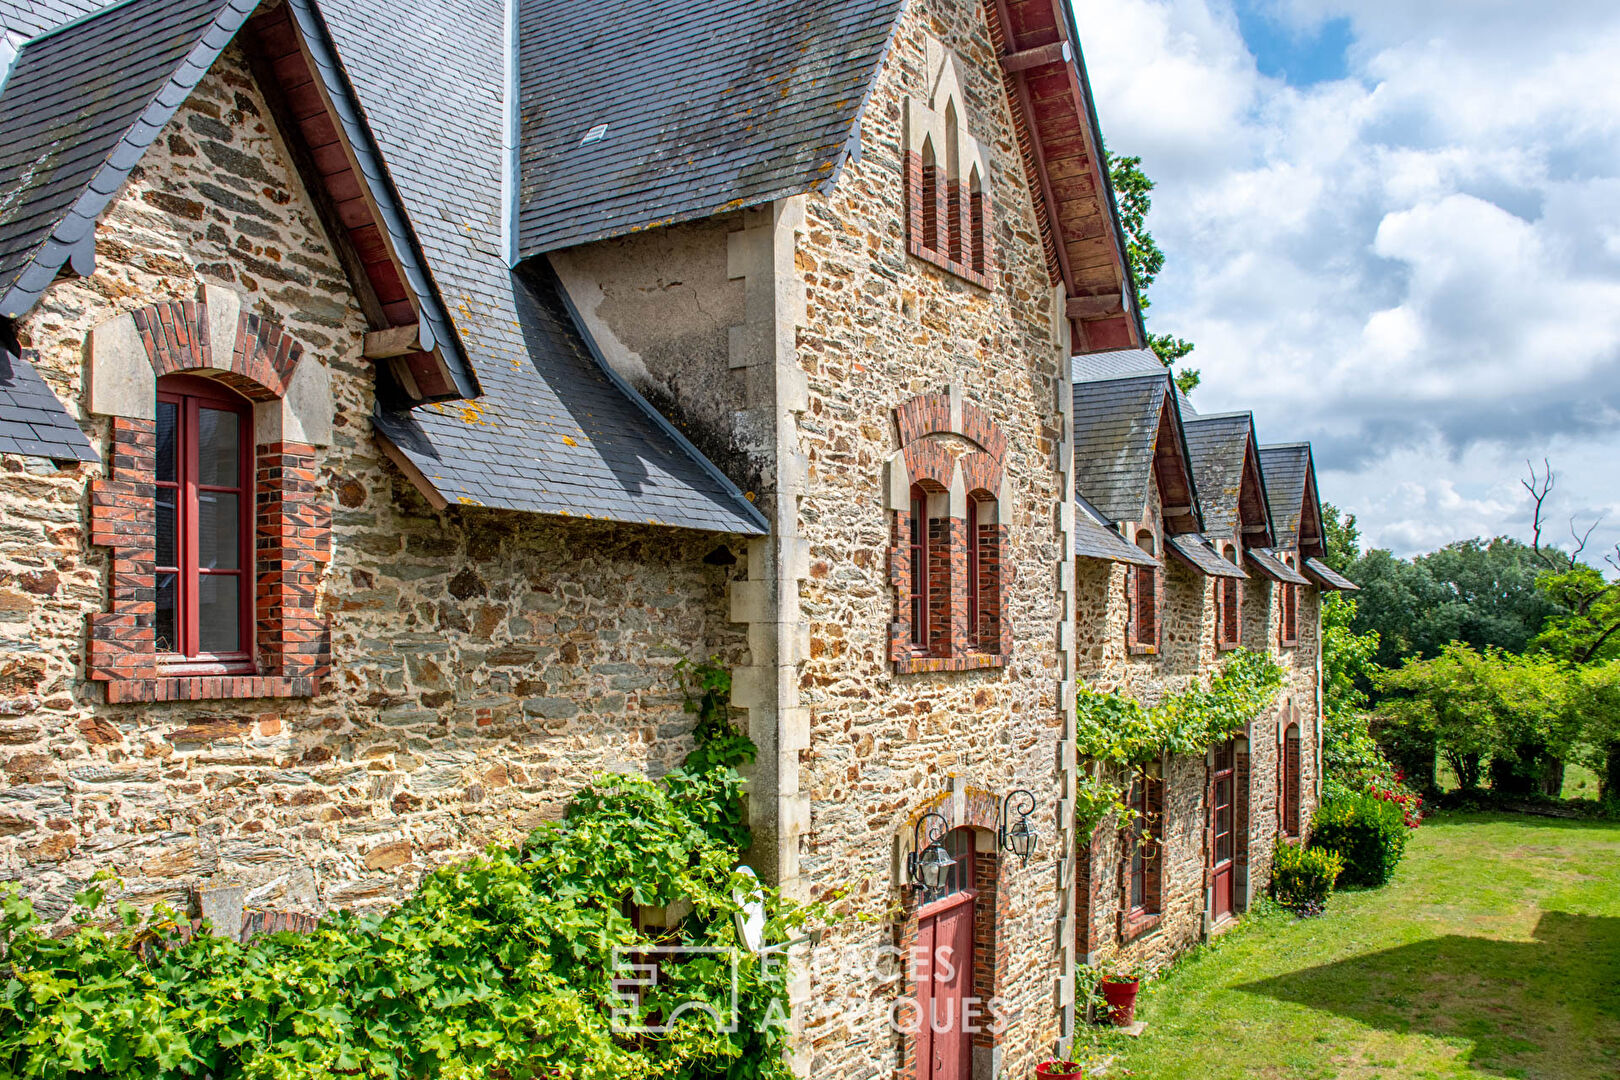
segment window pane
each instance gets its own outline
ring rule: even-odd
[[[156,492],[156,566],[178,568],[177,502],[178,488],[158,488]]]
[[[225,653],[241,651],[239,610],[240,575],[202,575],[199,580],[200,651],[211,653]]]
[[[155,627],[156,649],[159,653],[179,652],[178,631],[178,574],[159,574],[156,579],[156,606]]]
[[[205,491],[198,493],[198,550],[199,566],[204,569],[238,569],[240,565],[240,544],[239,495]]]
[[[232,487],[240,486],[239,460],[241,415],[235,412],[202,407],[198,411],[198,438],[199,484]]]
[[[179,404],[172,402],[158,401],[157,406],[156,460],[156,479],[160,482],[176,482],[179,415]]]

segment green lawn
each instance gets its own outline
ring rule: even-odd
[[[1274,910],[1256,914],[1144,990],[1138,1014],[1149,1026],[1140,1040],[1104,1034],[1092,1053],[1118,1056],[1106,1075],[1178,1080],[1343,1078],[1347,1080],[1522,1077],[1531,1080],[1614,1080],[1620,1076],[1620,825],[1490,814],[1439,814],[1416,833],[1395,881],[1382,890],[1337,893],[1321,918],[1299,921]]]

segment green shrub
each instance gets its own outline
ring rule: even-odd
[[[1311,848],[1341,854],[1345,865],[1336,883],[1380,887],[1391,878],[1403,853],[1408,833],[1401,808],[1396,804],[1365,793],[1355,793],[1330,800],[1319,808],[1313,818]]]
[[[1278,846],[1273,862],[1272,891],[1279,904],[1302,916],[1320,914],[1337,879],[1344,868],[1343,858],[1338,853],[1295,844],[1283,843]]]

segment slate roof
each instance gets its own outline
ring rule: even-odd
[[[1218,554],[1203,536],[1195,533],[1184,533],[1169,538],[1170,549],[1195,569],[1207,576],[1241,579],[1247,579],[1249,575],[1243,570]]]
[[[1145,566],[1159,566],[1158,560],[1138,546],[1127,542],[1103,515],[1083,499],[1077,499],[1075,527],[1073,537],[1073,552],[1075,556]]]
[[[1298,572],[1284,563],[1274,550],[1256,547],[1247,550],[1246,558],[1266,576],[1276,581],[1301,585],[1310,585],[1310,581]]]
[[[517,0],[521,93],[519,255],[525,257],[645,228],[701,218],[832,184],[855,141],[858,119],[904,3],[900,0]],[[598,139],[584,140],[599,124],[607,127]]]
[[[1280,549],[1298,548],[1300,524],[1304,502],[1307,478],[1311,470],[1310,443],[1293,443],[1260,447],[1261,468],[1265,479],[1274,532],[1275,546]]]
[[[1315,578],[1322,588],[1331,591],[1360,591],[1360,587],[1348,578],[1340,574],[1318,558],[1309,558],[1305,560],[1304,567],[1310,577]]]
[[[31,38],[104,7],[109,0],[4,0],[0,5],[0,27],[19,34],[25,38]]]
[[[1208,534],[1226,535],[1234,532],[1239,524],[1243,482],[1248,451],[1253,442],[1253,414],[1246,412],[1185,417],[1183,422],[1194,478]],[[1265,485],[1262,479],[1261,494],[1264,500]]]
[[[376,425],[449,503],[756,534],[766,531],[766,522],[736,487],[600,360],[546,268],[527,276],[508,269],[502,246],[502,175],[506,49],[503,0],[320,0],[319,10],[451,319],[484,393],[477,400],[444,403],[376,417]]]
[[[129,0],[35,37],[21,47],[0,94],[0,314],[15,317],[27,311],[71,258],[74,271],[87,275],[94,267],[94,224],[149,145],[257,5],[257,0]],[[0,11],[9,23],[11,10]]]
[[[1167,370],[1155,353],[1148,349],[1134,349],[1077,355],[1071,358],[1071,381],[1094,381],[1114,378],[1135,376],[1148,373],[1162,374]]]
[[[97,457],[84,433],[36,371],[20,354],[15,341],[6,328],[0,331],[0,452],[60,460],[95,461]]]
[[[1160,372],[1074,384],[1075,489],[1110,521],[1140,521],[1145,518],[1150,488],[1155,445],[1168,381],[1161,367]]]

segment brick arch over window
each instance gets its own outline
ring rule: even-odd
[[[907,887],[904,877],[907,856],[911,850],[916,823],[928,812],[943,815],[950,832],[971,828],[975,836],[974,853],[973,978],[972,995],[984,1003],[1000,996],[1010,969],[1009,941],[1004,931],[1008,912],[1008,872],[1019,867],[1017,859],[1005,860],[997,845],[1001,801],[993,792],[970,786],[928,799],[900,822],[895,832],[895,883],[901,895],[901,917],[896,920],[894,945],[905,959],[911,957],[918,944],[919,912],[924,911],[919,890]],[[899,1076],[908,1080],[919,1077],[916,1034],[899,1033]],[[975,1050],[991,1051],[1004,1044],[1012,1029],[996,1032],[988,1022],[972,1037]],[[918,991],[910,963],[902,963],[900,997],[916,1001]],[[905,1023],[907,1016],[902,1011],[898,1019]]]
[[[330,507],[318,497],[315,448],[330,444],[333,410],[328,371],[277,323],[244,311],[240,297],[228,289],[205,285],[195,301],[160,302],[103,323],[92,332],[88,410],[112,417],[110,473],[91,484],[91,543],[109,549],[109,610],[90,616],[87,677],[106,684],[109,702],[314,696],[329,667],[330,629],[317,607],[318,584],[330,556]],[[216,674],[179,673],[156,651],[155,620],[157,378],[179,373],[216,379],[253,402],[254,503],[252,671]]]
[[[888,508],[894,514],[889,569],[897,603],[890,633],[890,658],[897,672],[944,671],[1003,666],[1011,652],[1012,632],[1002,601],[1011,578],[1011,566],[1006,557],[1010,503],[1004,464],[1006,436],[984,408],[963,401],[959,389],[949,388],[909,399],[894,410],[900,445],[888,463]],[[927,573],[926,633],[917,627],[917,558],[926,550]],[[947,444],[950,436],[968,440],[977,448],[960,455]],[[912,527],[920,507],[927,515],[926,526]],[[926,499],[912,497],[917,487],[927,494]]]

